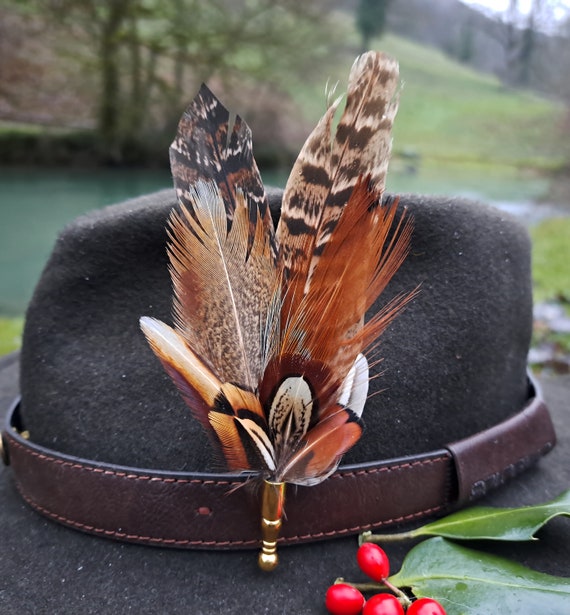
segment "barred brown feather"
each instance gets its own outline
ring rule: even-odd
[[[369,177],[373,186],[381,196],[385,187],[385,180],[391,149],[391,129],[397,110],[397,92],[399,85],[398,63],[386,54],[370,52],[358,57],[350,72],[346,105],[333,139],[331,139],[331,125],[339,100],[334,102],[307,140],[293,168],[285,189],[281,215],[277,231],[281,263],[286,279],[296,278],[299,284],[307,284],[316,263],[338,220],[360,176]]]
[[[300,298],[292,303],[291,311],[285,314],[280,328],[281,344],[278,355],[305,357],[326,366],[328,375],[321,392],[321,409],[325,411],[329,403],[333,403],[344,380],[359,354],[375,340],[395,314],[393,310],[389,314],[382,312],[365,325],[362,318],[394,274],[407,254],[411,231],[411,222],[402,218],[398,226],[394,227],[397,203],[381,207],[378,203],[379,194],[369,186],[369,182],[361,178],[356,185],[337,222],[335,229],[315,265],[310,283],[304,292],[293,282],[293,292],[299,292]],[[388,233],[394,231],[392,243],[388,243]],[[285,292],[292,292],[290,283]]]

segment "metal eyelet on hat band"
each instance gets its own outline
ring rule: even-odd
[[[5,444],[4,441],[4,435],[2,432],[0,435],[0,456],[4,465],[9,467],[10,463],[8,448]]]
[[[30,440],[30,432],[26,429],[22,429],[23,426],[18,416],[17,420],[12,424],[10,420],[5,424],[4,429],[0,434],[0,458],[2,459],[2,463],[6,466],[10,466],[10,449],[8,445],[7,436],[11,430],[16,433],[25,440]],[[18,396],[12,404],[8,412],[8,417],[13,417],[17,408],[20,406],[20,397]]]
[[[2,461],[5,466],[10,466],[10,459],[9,448],[5,439],[5,433],[1,431],[0,436],[0,457]],[[28,430],[19,431],[16,427],[12,426],[11,429],[15,432],[21,437],[27,440],[31,439],[30,438],[30,434]]]

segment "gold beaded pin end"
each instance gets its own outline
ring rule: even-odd
[[[262,492],[261,515],[262,545],[262,550],[259,554],[258,560],[258,564],[261,569],[265,571],[272,571],[278,566],[277,541],[282,524],[283,509],[285,498],[285,483],[281,482],[271,482],[266,480],[263,484]]]

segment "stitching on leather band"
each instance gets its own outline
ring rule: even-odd
[[[85,524],[61,515],[35,502],[26,492],[20,481],[16,480],[18,490],[25,501],[34,509],[53,520],[71,527],[93,534],[127,541],[175,547],[253,547],[260,543],[256,540],[202,540],[174,539],[148,536],[105,529],[94,525]],[[167,483],[212,485],[227,486],[242,485],[242,481],[218,481],[202,479],[192,479],[157,477],[95,467],[72,462],[32,450],[9,436],[12,444],[25,455],[30,455],[46,462],[52,463],[75,470],[91,472],[128,480],[138,480]],[[410,514],[326,532],[312,532],[280,538],[279,542],[283,544],[343,536],[391,524],[413,520],[435,513],[445,508],[449,503],[446,497],[446,503]],[[441,455],[437,457],[395,464],[379,468],[342,471],[331,476],[336,479],[354,479],[361,476],[378,474],[384,472],[396,472],[403,469],[449,462],[452,456]]]
[[[35,451],[25,446],[13,438],[10,438],[11,445],[21,449],[25,455],[30,455],[39,459],[76,470],[90,472],[110,476],[115,476],[122,479],[169,483],[233,486],[243,485],[244,481],[216,480],[209,479],[191,478],[163,477],[132,473],[114,470],[102,467],[96,467],[72,462],[49,455]]]
[[[449,503],[447,503],[413,513],[376,522],[359,525],[343,529],[326,532],[318,532],[292,536],[289,536],[283,539],[284,542],[291,541],[299,541],[340,536],[347,534],[353,534],[387,525],[409,521],[436,513],[446,508]]]
[[[260,540],[228,540],[224,541],[204,540],[172,539],[131,534],[102,528],[82,523],[58,514],[38,504],[26,494],[19,481],[15,482],[22,498],[35,510],[47,517],[62,524],[93,534],[127,541],[175,547],[183,547],[187,546],[202,547],[254,547],[259,544]],[[447,507],[448,503],[417,512],[372,523],[363,524],[342,529],[325,532],[315,532],[279,538],[279,543],[284,544],[344,536],[386,525],[409,521],[436,513]]]
[[[443,511],[457,500],[455,480],[462,477],[456,475],[458,462],[476,453],[477,448],[467,448],[465,454],[460,446],[466,442],[453,443],[442,449],[420,455],[415,459],[388,460],[340,468],[328,480],[342,479],[348,490],[362,481],[363,485],[382,487],[381,475],[395,475],[391,480],[398,480],[398,473],[403,471],[403,476],[435,476],[439,482],[440,498],[423,500],[423,510],[370,522],[364,518],[360,524],[353,518],[344,516],[345,527],[320,531],[316,528],[292,527],[296,534],[282,537],[279,542],[286,544],[344,536],[366,530],[417,519]],[[35,466],[42,467],[50,474],[62,474],[50,472],[49,464],[69,471],[69,478],[81,482],[86,476],[82,472],[90,473],[92,477],[101,476],[103,481],[117,489],[132,487],[137,483],[180,486],[182,494],[216,493],[231,492],[248,481],[249,476],[207,474],[125,467],[78,458],[49,450],[22,439],[13,425],[22,430],[17,413],[19,400],[15,401],[10,411],[3,435],[10,448],[14,450],[14,462],[17,456],[33,473]],[[131,527],[131,532],[103,528],[101,520],[95,519],[95,526],[57,513],[66,510],[42,496],[36,501],[33,495],[35,487],[30,483],[30,494],[26,493],[26,481],[20,481],[15,472],[15,483],[24,500],[34,509],[45,516],[62,524],[100,536],[149,545],[204,548],[244,548],[259,545],[257,538],[237,539],[192,538],[192,534],[200,536],[199,526],[188,525],[188,538],[182,539],[160,537],[172,532],[168,525],[159,528],[158,537],[149,536],[144,525]],[[546,406],[534,389],[528,389],[532,404],[540,403],[541,415],[535,407],[531,414],[535,422],[540,417],[542,427],[535,439],[529,458],[538,457],[553,446],[555,437]],[[510,425],[512,418],[470,437],[468,441],[489,438],[498,430],[502,434]],[[507,478],[520,463],[520,458],[505,467],[501,465],[501,478]],[[326,493],[335,493],[337,488],[333,484]],[[489,481],[489,477],[482,479],[476,475],[479,481]],[[514,418],[520,422],[520,411]],[[436,469],[435,465],[444,463],[443,467]],[[429,468],[423,473],[419,471],[422,467]],[[199,508],[194,511],[203,514]]]
[[[102,467],[91,466],[80,463],[76,463],[35,451],[23,445],[14,438],[10,438],[11,445],[21,449],[24,454],[33,456],[45,461],[56,464],[76,470],[97,473],[104,475],[115,476],[122,479],[169,483],[215,485],[226,486],[241,485],[246,481],[232,480],[218,480],[194,478],[163,477],[119,471]],[[340,479],[385,472],[398,471],[402,469],[449,461],[451,456],[442,455],[438,457],[422,459],[412,462],[397,463],[388,466],[359,469],[355,471],[347,470],[339,470],[328,478]]]
[[[258,545],[259,541],[255,540],[213,541],[191,540],[181,540],[151,537],[105,529],[75,521],[53,512],[38,504],[28,496],[22,488],[21,484],[17,481],[18,490],[23,499],[34,509],[46,516],[58,522],[86,532],[120,540],[133,541],[164,545],[165,546],[201,546],[205,547],[210,546],[216,546],[220,547],[229,546],[241,546],[245,547]]]
[[[337,479],[349,477],[355,477],[382,472],[397,471],[403,469],[432,464],[440,462],[447,462],[451,460],[451,455],[441,455],[437,457],[430,457],[412,462],[404,462],[378,468],[366,468],[354,471],[346,470],[347,471],[340,470],[331,475],[328,479]]]

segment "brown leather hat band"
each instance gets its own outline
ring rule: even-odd
[[[2,434],[6,457],[12,467],[17,487],[26,502],[40,513],[65,525],[97,535],[144,544],[189,548],[245,548],[258,546],[260,542],[258,484],[255,478],[240,475],[168,472],[124,467],[90,461],[62,454],[37,445],[21,436],[19,405],[17,400],[8,415],[6,428]],[[555,434],[547,407],[533,386],[529,383],[529,400],[524,409],[504,422],[441,450],[410,457],[341,467],[323,483],[312,487],[287,486],[286,515],[280,542],[288,544],[346,535],[440,513],[479,496],[525,469],[555,445]]]

